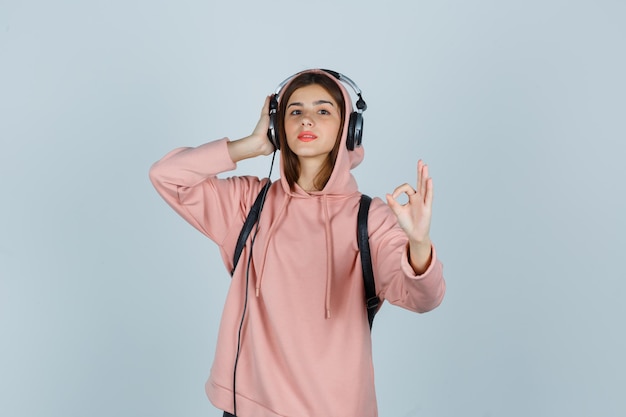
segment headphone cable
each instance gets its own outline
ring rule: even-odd
[[[250,242],[250,248],[248,258],[246,265],[245,291],[244,300],[244,304],[240,323],[239,325],[237,341],[237,348],[233,372],[233,415],[237,417],[236,394],[236,378],[238,362],[241,349],[241,342],[242,330],[247,309],[249,290],[248,291],[249,283],[249,277],[253,248],[259,229],[260,217],[265,201],[266,196],[269,188],[264,186],[263,196],[262,197],[258,215],[255,225],[255,229]],[[273,170],[276,152],[276,150],[274,150],[272,157],[270,168],[268,176],[268,181],[271,181],[271,174]]]

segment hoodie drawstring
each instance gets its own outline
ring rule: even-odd
[[[331,319],[331,297],[332,283],[333,255],[334,251],[328,204],[328,199],[326,195],[322,195],[321,201],[322,203],[322,210],[324,218],[324,225],[326,249],[326,275],[325,279],[326,283],[325,300],[325,315],[326,319]],[[280,219],[283,215],[288,203],[292,197],[288,193],[281,206],[277,216],[271,225],[267,235],[267,240],[270,241],[277,225],[280,224]],[[268,251],[266,247],[261,267],[261,271],[257,276],[255,288],[255,292],[256,298],[260,296],[261,289],[264,272],[263,272]]]
[[[325,300],[326,318],[330,320],[331,314],[330,302],[331,298],[332,274],[333,260],[333,254],[334,252],[332,242],[332,234],[330,224],[330,217],[328,211],[327,197],[325,193],[322,197],[325,229],[326,247],[327,256],[326,269],[326,293]]]
[[[272,223],[268,231],[266,241],[269,242],[270,241],[276,227],[280,222],[280,220],[288,203],[291,198],[290,194],[286,194],[281,207],[276,218]],[[261,268],[261,273],[257,276],[255,292],[256,297],[259,297],[263,278],[264,274],[265,264],[267,256],[268,251],[266,246],[264,253],[263,260]]]

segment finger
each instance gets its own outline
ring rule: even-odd
[[[425,202],[426,206],[430,208],[432,207],[432,205],[434,194],[434,187],[432,178],[428,178],[426,185]]]
[[[422,172],[423,162],[420,158],[418,161],[417,168],[417,181],[416,186],[418,194],[419,193],[421,192],[421,184]]]
[[[396,201],[392,195],[388,194],[386,194],[386,198],[388,206],[389,206],[393,213],[397,215],[400,209],[400,204]]]
[[[261,114],[264,116],[269,115],[269,106],[271,98],[271,97],[272,96],[268,95],[265,100],[264,103]]]
[[[427,191],[426,185],[429,178],[428,166],[425,163],[422,167],[421,186],[422,194],[420,195],[424,196]]]
[[[415,194],[416,194],[416,192],[411,185],[410,185],[406,183],[397,187],[392,194],[392,196],[394,199],[398,198],[401,194],[405,193],[406,194],[410,197]]]

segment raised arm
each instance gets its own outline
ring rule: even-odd
[[[252,134],[244,138],[233,141],[225,138],[195,147],[178,148],[168,153],[160,160],[153,164],[150,170],[150,179],[157,191],[172,208],[196,228],[219,244],[228,232],[229,222],[238,221],[242,211],[247,206],[246,199],[251,199],[262,185],[257,177],[234,177],[218,180],[217,174],[235,169],[237,161],[257,156],[270,154],[274,149],[267,136],[269,98],[265,100],[260,119]]]

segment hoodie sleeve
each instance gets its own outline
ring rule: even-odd
[[[434,309],[442,302],[445,291],[445,282],[443,276],[443,267],[433,246],[431,263],[425,272],[417,276],[408,262],[408,239],[402,229],[398,226],[396,218],[387,205],[381,199],[377,198],[372,201],[368,220],[371,251],[376,288],[378,295],[381,299],[415,312],[423,313]]]
[[[166,154],[163,158],[152,165],[149,174],[150,179],[157,191],[170,206],[189,223],[223,248],[225,240],[232,235],[232,230],[240,230],[251,203],[263,184],[255,177],[232,177],[224,179],[218,179],[216,174],[235,169],[236,165],[229,156],[227,145],[228,139],[224,138],[193,148],[178,148]]]

